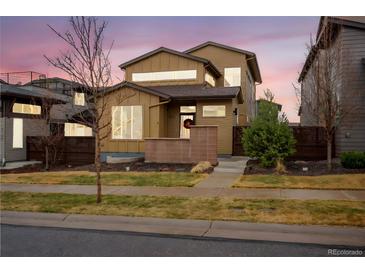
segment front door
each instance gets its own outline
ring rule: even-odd
[[[190,120],[194,121],[194,115],[192,114],[180,114],[180,138],[190,138],[190,129],[184,127],[184,121],[188,119],[192,119]]]

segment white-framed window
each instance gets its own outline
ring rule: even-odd
[[[224,86],[227,87],[237,86],[241,86],[241,68],[239,67],[234,67],[232,68],[225,68],[224,71]]]
[[[19,118],[13,118],[13,148],[23,148],[23,119]]]
[[[180,106],[180,113],[196,113],[196,106]]]
[[[64,130],[64,135],[69,137],[84,136],[92,136],[92,130],[91,128],[81,124],[75,123],[65,123]]]
[[[80,92],[75,92],[74,95],[74,105],[84,106],[85,104],[85,94]]]
[[[225,105],[209,105],[207,106],[203,106],[203,117],[225,117],[226,115],[226,109]]]
[[[112,139],[134,139],[138,140],[142,139],[143,118],[142,117],[142,105],[137,105],[135,106],[112,106]]]
[[[214,87],[216,84],[214,77],[210,74],[209,73],[205,73],[205,81],[210,84],[210,85]]]
[[[132,81],[136,82],[151,81],[155,81],[176,80],[187,80],[196,79],[197,75],[197,70],[181,70],[177,71],[162,71],[158,72],[136,73],[132,73]]]
[[[40,115],[41,113],[41,106],[37,105],[28,104],[18,103],[14,103],[12,108],[12,112],[15,113],[29,114],[36,115]]]

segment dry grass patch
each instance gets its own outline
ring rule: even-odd
[[[192,187],[206,177],[206,174],[198,174],[179,172],[102,172],[102,185],[125,186],[157,186],[168,187],[175,186]],[[62,184],[85,185],[91,185],[95,184],[95,173],[87,171],[70,171],[66,172],[42,172],[34,173],[12,174],[7,174],[1,175],[1,183],[37,184]]]
[[[316,189],[361,190],[365,189],[365,174],[345,174],[341,175],[332,175],[310,176],[298,176],[276,175],[245,175],[241,176],[237,182],[232,186],[238,188],[281,188],[304,189]]]
[[[104,195],[102,204],[95,204],[95,195],[54,194],[10,192],[1,192],[1,210],[66,213],[132,216],[138,216],[189,219],[222,220],[274,223],[327,225],[365,226],[365,201],[329,201],[313,200],[309,201],[295,200],[249,199],[194,198],[172,197],[138,196],[126,196]]]

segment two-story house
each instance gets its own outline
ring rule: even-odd
[[[105,98],[108,103],[103,116],[106,125],[110,121],[110,126],[103,129],[104,133],[109,136],[102,141],[102,153],[104,160],[107,155],[122,155],[126,153],[144,153],[144,138],[189,138],[189,128],[187,124],[192,123],[196,125],[218,125],[218,154],[232,154],[232,126],[247,124],[255,114],[255,98],[256,88],[255,83],[261,83],[261,78],[256,57],[254,53],[223,45],[212,42],[207,42],[184,52],[180,52],[162,47],[119,65],[124,72],[126,80],[106,90]]]
[[[312,71],[314,67],[317,69],[326,69],[335,75],[333,81],[333,85],[336,89],[336,99],[344,110],[348,113],[343,119],[336,130],[335,141],[336,154],[346,151],[365,151],[365,17],[321,17],[317,31],[316,42],[310,51],[300,74],[299,80],[301,87],[302,104],[299,110],[300,122],[301,126],[320,126],[324,124],[320,117],[312,112],[309,105],[316,106],[319,94],[314,91],[313,76]],[[337,60],[331,61],[332,67],[321,66],[313,66],[323,55],[332,51],[336,52],[335,57]],[[326,43],[332,46],[325,47],[323,42],[325,30],[331,28],[331,43]],[[325,72],[317,72],[318,76]]]

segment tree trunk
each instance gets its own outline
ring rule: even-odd
[[[328,136],[327,139],[327,168],[329,172],[332,168],[332,136]]]
[[[95,161],[96,177],[97,193],[97,197],[96,201],[97,203],[101,203],[102,199],[101,180],[100,172],[101,172],[100,145],[100,137],[98,129],[95,134]]]

